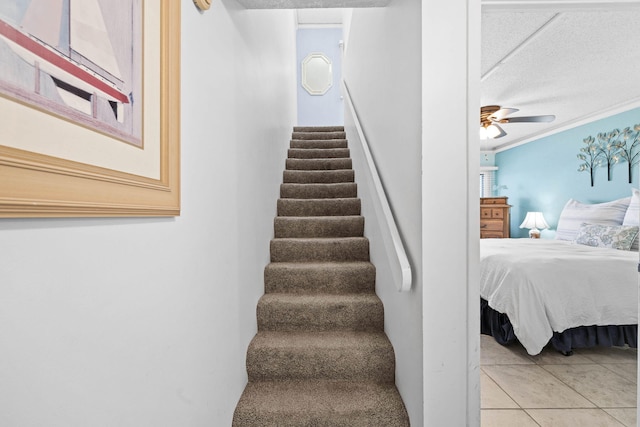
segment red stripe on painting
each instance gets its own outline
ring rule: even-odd
[[[123,103],[129,103],[129,99],[126,95],[97,78],[81,68],[57,55],[0,19],[0,34],[6,37],[46,61],[52,64],[75,77],[80,79],[93,87],[105,93]]]

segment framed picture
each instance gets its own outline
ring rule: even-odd
[[[180,214],[180,2],[168,0],[82,0],[7,0],[0,3],[0,217],[157,216],[175,216]]]

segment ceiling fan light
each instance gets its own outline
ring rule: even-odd
[[[480,126],[479,131],[479,136],[481,140],[486,140],[488,137],[486,128],[484,126]]]
[[[502,135],[502,130],[497,126],[493,124],[490,124],[490,125],[486,127],[486,133],[488,137],[493,139],[498,137]]]

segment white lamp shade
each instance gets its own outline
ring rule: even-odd
[[[520,226],[520,228],[535,229],[547,229],[550,227],[545,220],[542,212],[527,212],[526,216],[524,220]]]

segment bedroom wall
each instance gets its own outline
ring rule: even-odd
[[[246,381],[245,358],[247,347],[256,330],[255,304],[263,292],[263,269],[266,264],[287,145],[295,119],[295,21],[291,11],[244,11],[234,0],[220,0],[204,13],[199,13],[191,1],[182,1],[182,123],[181,130],[182,216],[168,219],[0,219],[0,426],[227,426]]]
[[[591,135],[595,137],[599,133],[630,127],[640,123],[640,108],[636,108],[525,144],[495,154],[495,164],[499,168],[496,174],[496,184],[500,186],[505,185],[509,188],[501,190],[500,196],[509,196],[508,202],[511,206],[511,237],[528,237],[528,230],[518,228],[528,211],[542,211],[551,228],[541,232],[541,238],[554,238],[558,219],[564,205],[571,198],[587,203],[598,203],[630,196],[632,187],[638,188],[638,166],[634,167],[632,175],[632,184],[628,183],[627,162],[613,166],[612,181],[607,181],[607,166],[596,168],[594,187],[591,187],[589,172],[579,172],[578,167],[582,162],[577,158],[580,148],[584,146],[583,139]]]
[[[423,425],[422,358],[422,322],[421,175],[421,2],[414,0],[396,0],[385,8],[353,9],[351,22],[344,18],[347,37],[343,73],[383,183],[413,270],[412,292],[399,293],[393,284],[378,279],[376,289],[385,306],[385,329],[394,346],[396,357],[396,382],[407,408],[413,426]],[[345,128],[353,128],[353,123],[345,122]]]

